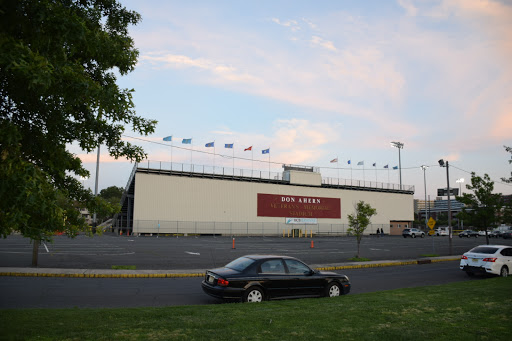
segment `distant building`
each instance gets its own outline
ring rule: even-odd
[[[378,211],[365,233],[375,233],[378,228],[387,234],[400,235],[403,229],[411,226],[414,216],[414,186],[390,184],[351,179],[323,178],[317,168],[285,165],[282,173],[224,168],[213,171],[212,167],[148,161],[142,164],[136,164],[130,176],[122,201],[122,212],[114,217],[113,225],[116,230],[131,234],[157,234],[262,235],[282,235],[294,230],[312,232],[318,235],[346,235],[349,227],[347,215],[354,213],[355,205],[359,200],[369,204]]]

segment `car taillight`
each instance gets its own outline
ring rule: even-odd
[[[217,280],[217,284],[220,286],[227,286],[229,285],[229,281],[228,280],[220,279],[220,278]]]
[[[496,258],[484,258],[483,261],[486,262],[494,262],[498,259]]]
[[[462,255],[461,259],[467,259],[465,260],[469,259],[466,257],[468,256]]]

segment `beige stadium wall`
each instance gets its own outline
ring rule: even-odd
[[[201,178],[195,177],[148,174],[140,172],[136,174],[135,187],[133,233],[170,233],[174,232],[185,233],[211,233],[212,224],[220,231],[228,225],[232,228],[243,230],[255,229],[260,223],[265,233],[281,233],[285,227],[294,228],[294,226],[283,225],[286,217],[257,217],[257,193],[283,195],[340,198],[341,208],[341,219],[318,219],[318,224],[329,224],[348,225],[347,215],[353,213],[355,204],[361,200],[369,204],[377,210],[377,214],[372,219],[372,225],[381,225],[388,234],[391,221],[414,221],[413,195],[393,193],[336,189],[308,186],[300,186]]]

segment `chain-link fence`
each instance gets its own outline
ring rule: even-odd
[[[349,228],[348,224],[289,224],[277,222],[204,222],[182,221],[140,220],[134,220],[132,233],[136,235],[158,234],[167,235],[215,235],[238,236],[286,236],[295,237],[312,234],[319,236],[345,236],[349,234]],[[377,230],[381,230],[388,235],[391,227],[386,224],[371,224],[366,229],[364,234],[376,234]]]

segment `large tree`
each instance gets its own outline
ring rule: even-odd
[[[508,183],[512,183],[512,171],[511,173],[511,177],[507,179],[507,178],[504,177],[500,179],[503,179],[501,180]],[[512,154],[512,148],[512,147],[504,146],[505,149],[508,153]],[[511,154],[511,159],[507,161],[510,163],[508,164],[512,164],[512,155]]]
[[[490,178],[488,174],[485,174],[483,178],[472,172],[471,177],[471,184],[466,185],[466,188],[472,192],[465,193],[461,196],[457,196],[456,199],[465,205],[462,210],[458,215],[459,219],[467,221],[472,225],[479,230],[486,231],[493,227],[497,224],[499,218],[499,214],[503,205],[502,200],[502,195],[499,193],[493,193],[494,187],[494,183]],[[486,237],[487,243],[489,243],[487,232]]]
[[[80,159],[67,149],[73,143],[86,152],[93,152],[101,145],[105,145],[110,155],[140,162],[146,155],[142,149],[121,139],[127,124],[134,132],[144,135],[152,133],[157,122],[139,116],[135,113],[131,90],[118,88],[115,75],[124,75],[133,70],[139,54],[128,32],[128,26],[138,23],[141,19],[139,14],[128,10],[114,0],[2,0],[0,4],[0,233],[4,238],[14,231],[36,240],[49,240],[55,231],[65,231],[72,236],[86,226],[75,208],[76,202],[85,204],[91,212],[109,207],[106,202],[85,189],[77,178],[90,176]]]
[[[364,232],[367,227],[371,222],[371,217],[377,213],[376,209],[373,208],[368,204],[363,201],[359,201],[355,206],[355,212],[348,215],[349,224],[350,228],[349,227],[348,231],[356,236],[357,244],[357,253],[356,257],[360,259],[360,243]]]

